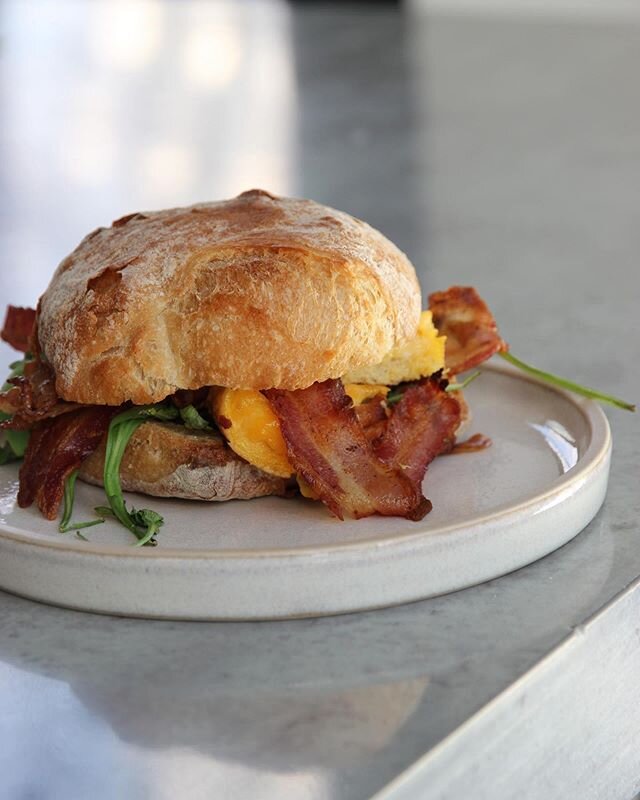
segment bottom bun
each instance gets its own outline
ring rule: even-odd
[[[242,459],[231,450],[220,435],[212,431],[197,431],[188,429],[179,424],[150,421],[139,426],[130,439],[121,462],[120,477],[123,490],[142,493],[154,496],[213,501],[224,501],[234,499],[249,499],[270,495],[282,496],[290,493],[295,484],[292,480],[267,474]],[[102,486],[105,450],[105,440],[97,450],[83,462],[78,476],[86,482]]]

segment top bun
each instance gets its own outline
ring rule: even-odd
[[[55,371],[57,393],[64,399],[81,403],[114,405],[129,401],[138,404],[157,402],[178,389],[194,389],[209,385],[239,388],[303,388],[316,381],[339,377],[351,369],[380,362],[389,350],[416,333],[421,307],[420,290],[413,267],[405,255],[379,232],[351,216],[307,200],[274,197],[265,191],[251,190],[231,200],[157,212],[132,214],[90,234],[59,266],[39,305],[38,331],[41,348]]]

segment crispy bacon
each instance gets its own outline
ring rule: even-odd
[[[18,503],[21,508],[29,507],[34,501],[46,519],[55,519],[63,496],[65,480],[97,447],[107,430],[111,419],[119,409],[106,406],[89,406],[58,417],[40,422],[33,428],[20,472],[20,486],[18,494]]]
[[[371,442],[383,434],[387,424],[387,411],[383,395],[379,395],[359,405],[354,406],[354,410],[368,440]]]
[[[376,513],[389,516],[400,516],[415,520],[421,519],[432,506],[411,480],[397,467],[383,463],[374,453],[341,382],[337,380],[328,380],[301,390],[291,391],[272,389],[264,392],[279,420],[291,464],[335,515],[341,519],[345,516],[360,518]]]
[[[387,417],[384,403],[384,395],[380,394],[363,403],[354,407],[355,412],[359,422],[365,430],[378,423],[386,421]]]
[[[31,308],[27,308],[17,307],[9,305],[7,309],[4,324],[0,333],[0,338],[17,350],[23,352],[28,351],[32,333],[35,325],[36,311]]]
[[[24,375],[9,379],[12,387],[0,395],[0,411],[12,416],[0,424],[0,428],[19,429],[29,429],[39,421],[70,412],[78,408],[78,404],[67,402],[58,397],[55,386],[55,376],[52,368],[41,354],[38,341],[37,331],[36,312],[31,309],[18,309],[9,305],[3,334],[3,339],[8,326],[15,334],[20,324],[24,324],[21,333],[26,335],[23,349],[32,351],[33,358],[24,365]],[[27,333],[26,317],[31,316],[31,327]],[[14,337],[13,343],[16,348],[20,342]]]
[[[0,424],[0,428],[21,429],[29,429],[36,423],[44,419],[61,415],[72,411],[78,408],[78,404],[63,401],[58,397],[55,387],[55,377],[49,363],[43,362],[37,354],[35,359],[25,365],[24,375],[10,379],[9,383],[13,385],[11,389],[0,395],[0,411],[13,416]]]
[[[392,409],[385,431],[373,444],[374,452],[385,463],[399,466],[418,488],[421,484],[428,465],[437,455],[450,449],[455,441],[455,432],[461,420],[461,408],[456,398],[444,390],[445,385],[435,378],[427,378],[409,386]]]
[[[446,335],[445,356],[445,364],[451,375],[458,374],[478,365],[496,353],[507,350],[508,346],[499,335],[496,322],[489,309],[473,287],[454,286],[445,291],[433,293],[429,297],[429,307],[433,314],[433,321],[440,334]]]

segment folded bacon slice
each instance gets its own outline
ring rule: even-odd
[[[360,404],[353,407],[360,425],[367,431],[377,426],[381,423],[386,423],[387,417],[384,394],[379,394]],[[367,438],[371,439],[370,434]]]
[[[32,333],[34,328],[36,316],[36,311],[31,308],[16,307],[8,305],[3,326],[0,332],[0,338],[9,344],[15,349],[22,352],[28,351]]]
[[[0,411],[13,416],[0,424],[0,428],[21,429],[29,429],[36,423],[44,419],[68,413],[78,408],[78,404],[66,402],[59,398],[56,391],[54,374],[49,364],[43,361],[37,355],[35,359],[25,365],[24,375],[10,379],[11,389],[0,395]]]
[[[106,406],[89,406],[58,417],[40,422],[33,428],[19,475],[18,505],[22,508],[29,507],[34,501],[46,519],[55,519],[63,496],[66,479],[97,447],[108,428],[111,419],[120,409]]]
[[[377,513],[388,516],[400,516],[419,521],[431,508],[430,502],[423,497],[420,489],[397,467],[384,463],[375,455],[341,382],[337,380],[326,380],[301,390],[289,391],[274,389],[263,391],[278,418],[291,464],[335,515],[341,519],[347,516],[359,518]]]
[[[78,404],[66,402],[59,398],[55,386],[55,376],[52,368],[42,356],[39,349],[36,325],[36,310],[8,306],[4,327],[0,334],[3,339],[24,352],[31,350],[33,358],[24,365],[24,374],[10,379],[11,388],[0,394],[0,412],[10,415],[10,419],[5,420],[0,424],[0,428],[24,430],[45,419],[67,413],[78,408]]]
[[[417,487],[421,486],[428,464],[438,455],[449,450],[454,444],[456,431],[461,421],[461,407],[454,395],[445,391],[445,384],[436,378],[427,378],[409,386],[402,395],[400,400],[394,405],[384,433],[373,442],[374,452],[385,463],[399,466]]]
[[[487,306],[473,287],[454,286],[445,291],[433,293],[429,297],[429,308],[432,312],[434,325],[441,335],[446,335],[445,356],[445,364],[450,374],[455,375],[477,366],[498,352],[505,351],[509,348],[498,333],[496,321]]]

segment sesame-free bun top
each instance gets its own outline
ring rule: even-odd
[[[339,377],[351,369],[379,362],[392,347],[415,334],[422,304],[414,268],[404,254],[375,229],[349,215],[308,200],[275,197],[255,189],[228,201],[127,216],[88,235],[58,268],[40,302],[38,317],[39,345],[55,371],[57,393],[66,400],[92,404],[149,403],[159,401],[176,390],[213,385],[240,388],[302,388],[323,379]]]

